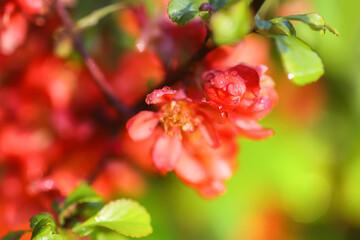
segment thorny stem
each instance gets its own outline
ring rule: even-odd
[[[104,74],[90,55],[85,48],[82,37],[79,33],[73,31],[74,27],[73,23],[68,13],[63,4],[60,0],[55,0],[56,10],[60,18],[63,23],[68,34],[72,36],[76,50],[79,52],[83,59],[86,67],[96,85],[99,87],[102,93],[107,100],[117,111],[120,115],[125,116],[130,115],[130,110],[121,103],[116,97],[111,87],[106,79]]]

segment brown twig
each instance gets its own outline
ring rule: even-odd
[[[87,178],[87,183],[91,185],[97,178],[102,172],[105,168],[108,162],[111,158],[111,155],[108,153],[101,157],[101,158],[98,162],[96,166]]]
[[[86,66],[93,79],[109,102],[123,115],[125,115],[125,119],[131,116],[130,110],[126,108],[118,101],[113,92],[110,85],[108,84],[104,75],[95,62],[88,53],[85,48],[80,34],[73,31],[73,23],[64,6],[59,0],[55,0],[57,12],[65,26],[68,33],[73,37],[74,43],[76,48],[83,58]],[[163,83],[156,88],[161,88],[164,86],[170,86],[183,79],[184,75],[191,70],[193,66],[204,58],[209,53],[218,47],[212,44],[208,44],[210,38],[212,33],[207,26],[207,33],[203,42],[199,49],[183,64],[175,70],[168,73]],[[87,179],[90,184],[94,181],[104,168],[109,158],[109,154],[107,154],[101,158],[97,166]],[[254,0],[250,6],[255,15],[257,12],[265,1],[266,0]],[[135,110],[140,110],[148,107],[142,99],[141,102],[136,106]]]
[[[259,11],[263,4],[264,4],[265,0],[253,0],[250,5],[250,9],[253,11],[254,15],[256,15],[258,11]]]
[[[217,46],[213,45],[210,47],[207,45],[212,33],[208,26],[206,26],[207,32],[207,34],[202,45],[201,46],[190,59],[181,66],[176,70],[168,73],[163,83],[158,87],[160,88],[172,85],[178,81],[182,78],[184,73],[185,73],[195,64],[204,58],[208,53],[217,48]],[[250,9],[252,9],[254,15],[258,12],[265,1],[266,0],[253,0],[250,5]]]
[[[183,79],[185,74],[189,72],[191,72],[191,68],[197,63],[205,57],[208,53],[217,48],[217,46],[215,45],[208,46],[208,42],[210,38],[212,33],[208,27],[206,27],[207,31],[207,33],[203,42],[199,49],[183,64],[176,69],[167,73],[165,78],[161,85],[156,86],[156,88],[162,88],[166,86],[170,86],[174,84]],[[149,107],[142,98],[136,105],[136,110],[141,110],[148,109]]]
[[[193,66],[198,62],[202,60],[205,56],[213,50],[217,48],[219,46],[214,45],[208,46],[208,42],[210,38],[212,33],[208,26],[206,26],[207,32],[206,36],[201,46],[189,60],[175,70],[170,72],[167,74],[165,79],[161,85],[156,88],[161,88],[165,86],[170,86],[181,80],[188,71]],[[250,5],[250,9],[251,9],[254,15],[256,15],[265,1],[266,0],[253,0]],[[145,104],[143,100],[137,104],[137,110],[145,109],[149,107]],[[250,33],[255,31],[252,29]]]
[[[158,88],[161,88],[165,86],[169,86],[172,85],[184,77],[184,74],[189,71],[189,69],[202,59],[210,52],[216,48],[218,47],[214,45],[210,47],[206,45],[208,44],[207,43],[210,38],[211,34],[210,30],[207,30],[207,34],[201,46],[189,59],[189,60],[184,63],[184,64],[174,71],[168,73],[164,81]]]
[[[116,97],[111,87],[106,79],[104,74],[90,55],[85,48],[83,43],[82,36],[77,32],[73,32],[74,26],[72,20],[69,15],[63,4],[60,0],[55,0],[56,10],[59,16],[65,27],[67,34],[71,35],[73,39],[75,48],[83,58],[86,67],[96,85],[98,86],[104,96],[111,105],[118,111],[120,115],[126,116],[130,115],[130,110],[121,103]]]

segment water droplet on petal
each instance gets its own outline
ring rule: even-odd
[[[289,80],[292,80],[294,78],[294,74],[290,73],[289,73],[287,77],[288,77]]]
[[[49,179],[50,180],[46,180],[44,183],[45,188],[48,189],[52,189],[54,186],[54,181]]]
[[[136,46],[139,51],[139,52],[143,52],[145,49],[145,45],[144,41],[140,41],[142,40],[138,41],[138,44],[137,42]]]

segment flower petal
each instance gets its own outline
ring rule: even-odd
[[[216,148],[220,146],[220,138],[218,133],[214,128],[212,125],[205,121],[198,125],[198,127],[202,135],[205,140],[211,147]]]
[[[20,12],[15,10],[15,4],[9,1],[0,12],[1,31],[0,32],[0,53],[4,55],[9,55],[13,53],[19,47],[25,42],[28,29],[28,23],[24,15]]]
[[[261,78],[268,69],[268,67],[264,65],[259,65],[255,67],[255,69],[260,77]]]
[[[211,163],[211,169],[212,175],[214,179],[225,180],[229,179],[232,176],[233,172],[233,168],[232,170],[234,164],[226,159],[218,158],[214,158]]]
[[[226,189],[226,188],[225,184],[221,181],[220,181],[215,180],[211,181],[202,186],[198,189],[200,194],[204,197],[207,198],[213,198],[221,195],[225,193]]]
[[[153,161],[156,167],[161,171],[165,173],[174,169],[176,165],[180,155],[182,151],[182,143],[177,134],[171,137],[165,133],[164,132],[157,140],[154,146],[153,152],[152,155],[153,157]]]
[[[176,165],[175,171],[178,177],[184,181],[185,182],[191,184],[198,184],[202,182],[206,179],[206,173],[204,168],[197,159],[195,159],[185,151],[183,151],[179,160],[177,164]]]
[[[200,114],[205,116],[207,121],[213,121],[217,123],[224,124],[227,118],[227,113],[223,111],[222,110],[219,106],[219,105],[212,101],[204,101],[199,103],[198,102],[198,106],[197,110]]]
[[[169,96],[166,95],[174,95],[178,92],[175,90],[173,90],[168,87],[164,87],[161,89],[157,89],[147,95],[146,100],[145,100],[148,105],[153,104],[164,102],[170,102]]]
[[[260,78],[258,73],[255,69],[244,64],[240,64],[238,65],[233,67],[228,70],[231,71],[236,71],[244,80],[246,85],[247,91],[248,91],[252,92],[255,96],[259,96],[260,92]]]
[[[139,141],[148,138],[153,132],[157,125],[159,121],[157,114],[151,111],[141,111],[127,122],[126,127],[128,131],[129,136],[135,141]]]
[[[271,129],[266,129],[264,128],[260,125],[255,122],[251,121],[246,121],[238,119],[235,121],[237,127],[238,133],[255,140],[263,140],[270,136],[274,135],[274,131]]]
[[[253,103],[249,106],[242,106],[237,108],[231,115],[235,118],[241,118],[245,120],[259,120],[266,116],[271,110],[272,108],[272,104],[271,99],[263,97],[259,97],[261,98],[254,99]]]

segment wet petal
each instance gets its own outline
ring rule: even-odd
[[[260,78],[258,72],[253,68],[243,64],[239,64],[239,65],[233,67],[228,70],[232,71],[236,71],[244,80],[246,85],[247,91],[248,91],[252,92],[255,96],[259,96],[260,92]]]
[[[129,136],[135,141],[137,141],[145,139],[149,137],[153,132],[157,125],[159,121],[159,118],[158,118],[156,113],[149,111],[142,111],[136,115],[129,120],[126,125],[126,127],[128,131]]]
[[[227,113],[221,110],[223,109],[219,107],[219,105],[214,102],[210,101],[204,101],[200,103],[199,102],[197,111],[199,112],[206,117],[206,119],[210,121],[214,121],[217,123],[224,124],[227,118]]]
[[[266,116],[271,110],[273,105],[272,104],[271,100],[269,98],[261,97],[252,102],[252,104],[248,106],[243,106],[239,107],[232,113],[232,117],[236,118],[240,118],[248,120],[259,120]]]
[[[161,89],[157,89],[147,95],[146,100],[145,100],[148,105],[153,104],[164,102],[169,102],[171,101],[171,97],[167,95],[174,95],[173,98],[177,92],[176,90],[173,90],[168,87],[164,87]]]
[[[209,71],[204,73],[202,77],[202,85],[205,94],[208,99],[218,104],[227,111],[232,111],[235,107],[239,105],[242,97],[246,91],[246,85],[241,75],[238,74],[237,71],[229,71],[225,70],[223,71],[219,70],[217,71]]]
[[[182,151],[182,145],[178,135],[176,133],[175,135],[171,137],[165,133],[164,132],[157,140],[154,146],[153,153],[153,155],[152,153],[154,163],[157,168],[158,169],[163,172],[167,172],[173,170],[175,167]]]

